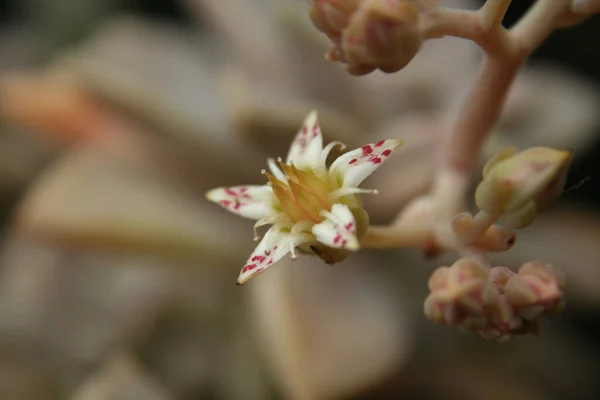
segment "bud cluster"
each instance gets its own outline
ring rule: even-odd
[[[310,18],[315,26],[329,37],[334,46],[327,56],[330,61],[339,61],[345,63],[348,72],[354,75],[365,75],[377,69],[387,73],[395,72],[403,68],[412,60],[419,50],[423,41],[423,36],[419,27],[420,14],[435,6],[437,1],[427,0],[311,0]]]
[[[513,335],[530,333],[538,334],[540,317],[555,315],[562,311],[564,304],[562,288],[565,284],[564,275],[553,266],[537,262],[530,262],[523,265],[516,273],[505,267],[490,268],[475,258],[462,258],[449,267],[440,267],[431,276],[429,282],[430,294],[425,301],[424,310],[427,317],[438,324],[454,326],[463,331],[478,334],[485,338],[503,342],[509,340]]]

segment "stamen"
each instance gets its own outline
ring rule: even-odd
[[[336,146],[340,146],[340,150],[343,151],[346,149],[346,145],[343,142],[339,141],[333,141],[328,144],[328,145],[324,147],[319,156],[318,159],[317,165],[319,169],[323,172],[327,170],[326,162],[330,152]]]
[[[277,214],[271,215],[263,218],[259,220],[255,223],[253,227],[254,239],[255,241],[259,240],[263,237],[257,233],[257,228],[267,225],[271,224],[272,225],[276,224],[277,222],[281,222],[285,219],[279,213]]]
[[[339,219],[336,215],[326,210],[321,210],[320,214],[326,218],[328,220],[338,225],[343,226],[344,224],[344,222]]]
[[[272,185],[272,186],[277,185],[281,182],[271,174],[265,170],[264,169],[260,172],[267,177],[269,181],[268,183]]]
[[[291,257],[292,260],[296,260],[298,257],[294,249],[301,244],[315,239],[312,233],[306,232],[301,232],[305,227],[308,221],[304,221],[295,224],[292,228],[292,232],[290,234],[290,239],[289,241]],[[299,231],[299,233],[294,233],[295,231]],[[308,223],[312,226],[313,224]]]
[[[290,259],[294,261],[298,259],[298,257],[295,251],[295,247],[293,241],[290,241]]]
[[[287,179],[286,179],[285,175],[277,165],[274,159],[270,157],[267,161],[268,166],[272,174],[278,179],[282,181],[287,183]],[[281,160],[280,156],[277,160],[277,162]]]
[[[266,221],[265,223],[263,218],[255,223],[253,227],[254,241],[256,241],[260,240],[262,236],[260,235],[258,235],[257,228],[266,225]]]
[[[361,194],[367,194],[378,195],[379,191],[376,189],[368,189],[349,187],[344,188],[340,188],[333,191],[329,194],[330,201],[335,201],[340,198],[348,195]]]
[[[293,181],[297,181],[298,179],[295,173],[295,169],[293,165],[284,163],[281,157],[280,156],[277,160],[280,166],[283,173],[286,177],[286,182],[288,182],[287,178],[288,179]]]
[[[294,236],[304,232],[310,233],[314,224],[313,222],[309,221],[300,221],[296,223],[295,223],[291,230],[291,235]]]

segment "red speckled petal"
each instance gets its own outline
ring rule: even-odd
[[[275,200],[271,187],[266,185],[256,186],[241,186],[213,189],[207,193],[207,199],[220,205],[230,211],[246,218],[257,220],[264,218],[270,215],[274,212],[273,207]]]
[[[344,154],[335,160],[331,166],[330,171],[330,176],[335,183],[338,179],[341,174],[343,187],[356,187],[380,166],[391,155],[394,150],[402,144],[402,140],[381,140],[381,141],[369,144]]]
[[[352,250],[358,250],[359,244],[356,234],[356,221],[351,211],[346,205],[338,204],[334,204],[330,213],[326,213],[326,219],[322,222],[313,226],[312,232],[319,242],[331,247]]]
[[[291,235],[289,229],[282,230],[280,226],[275,225],[267,232],[259,244],[249,258],[240,273],[237,280],[237,284],[241,285],[264,271],[279,260],[297,246],[311,239],[311,236],[304,233],[300,233],[296,235]]]
[[[311,168],[315,166],[318,160],[323,147],[323,140],[320,125],[319,127],[316,111],[312,111],[305,119],[302,127],[293,141],[289,151],[286,163],[294,165],[299,168]]]

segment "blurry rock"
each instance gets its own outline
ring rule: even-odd
[[[43,40],[29,30],[16,24],[10,25],[3,20],[3,24],[0,27],[0,53],[2,56],[0,59],[0,71],[4,71],[25,64],[33,63],[43,47]]]
[[[236,140],[234,131],[216,87],[214,76],[218,63],[222,58],[218,51],[218,41],[203,40],[199,43],[188,33],[172,25],[146,19],[129,17],[116,19],[101,27],[91,38],[58,59],[53,68],[62,74],[67,74],[80,82],[84,88],[114,104],[163,135],[165,150],[176,151],[192,159],[200,154],[208,156],[195,159],[197,163],[226,169],[241,154],[245,154],[245,165],[259,170],[258,158],[250,156],[253,150]],[[220,157],[208,157],[214,154]]]
[[[222,216],[206,209],[203,205],[174,190],[167,182],[158,180],[151,172],[153,165],[143,168],[119,158],[109,156],[91,145],[81,149],[75,149],[45,172],[27,194],[17,213],[15,228],[19,233],[51,239],[70,245],[167,255],[175,258],[192,259],[207,263],[211,257],[232,257],[231,247],[249,237],[246,232],[231,229]]]
[[[30,357],[26,354],[20,354],[8,345],[2,344],[0,347],[0,398],[5,399],[32,400],[60,400],[59,389],[53,380],[52,374],[48,369],[44,369],[37,361],[36,357]]]
[[[275,86],[284,86],[290,89],[302,84],[291,69],[293,65],[286,57],[285,44],[281,35],[273,34],[278,30],[276,20],[285,6],[285,2],[269,0],[232,0],[225,2],[218,0],[185,0],[184,3],[193,15],[199,17],[200,21],[219,33],[218,37],[221,41],[221,54],[227,52],[229,57],[234,57],[239,65],[252,74],[256,80],[273,82]]]
[[[107,112],[101,104],[69,77],[48,73],[31,73],[19,72],[3,75],[0,79],[0,115],[14,125],[26,127],[45,141],[55,144],[66,145],[87,139],[94,138],[101,140],[129,135],[123,129],[119,129],[114,116]]]
[[[372,260],[356,256],[357,260],[349,260],[342,266],[333,268],[312,257],[302,257],[296,261],[288,261],[248,285],[254,308],[252,313],[264,353],[268,360],[271,373],[279,379],[287,397],[294,399],[329,398],[343,398],[360,392],[383,381],[398,369],[402,367],[411,353],[412,336],[404,312],[398,308],[391,292],[370,268],[376,268]]]
[[[510,93],[506,107],[495,134],[490,139],[484,154],[486,159],[504,147],[513,146],[520,148],[541,145],[558,148],[567,148],[574,151],[583,150],[593,139],[595,131],[600,125],[600,117],[596,111],[600,108],[600,98],[599,89],[590,82],[557,66],[534,65],[525,69],[518,77],[513,89]]]
[[[61,390],[68,390],[82,371],[87,369],[116,346],[129,345],[145,338],[151,331],[156,320],[172,297],[174,292],[173,279],[164,265],[150,259],[129,259],[104,255],[87,256],[66,252],[51,246],[20,240],[9,240],[5,246],[2,259],[2,284],[0,288],[0,342],[19,340],[14,343],[16,349],[23,349],[38,355],[36,361],[40,367],[51,369]]]
[[[85,380],[70,398],[72,400],[167,400],[174,399],[161,385],[145,373],[131,356],[127,354],[117,354],[110,359],[100,370]]]
[[[364,136],[359,121],[352,116],[340,112],[326,104],[317,104],[306,99],[300,99],[295,96],[265,84],[258,85],[238,67],[230,66],[219,75],[220,89],[223,93],[223,97],[235,128],[243,135],[243,139],[247,142],[252,142],[259,145],[264,155],[271,157],[283,156],[287,153],[291,141],[298,129],[299,124],[310,110],[317,109],[326,142],[337,140],[344,142],[349,148],[357,147],[363,144]]]
[[[10,128],[0,128],[0,204],[4,203],[4,197],[14,195],[26,185],[45,165],[54,153],[54,149],[29,137],[24,135],[16,129]]]
[[[158,322],[151,334],[138,346],[140,355],[153,373],[160,378],[173,394],[179,399],[215,398],[233,400],[265,400],[269,398],[270,387],[253,333],[248,327],[248,310],[246,296],[233,284],[225,286],[214,280],[210,284],[217,286],[223,297],[209,309],[188,297],[186,302],[176,303]],[[200,280],[198,290],[204,290],[204,286]]]

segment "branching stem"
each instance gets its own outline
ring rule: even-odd
[[[500,115],[508,93],[520,69],[530,55],[552,32],[560,23],[560,19],[569,12],[570,0],[538,0],[523,19],[512,30],[507,30],[500,24],[510,4],[510,0],[488,0],[479,11],[470,11],[440,8],[429,13],[423,20],[421,28],[426,38],[437,38],[445,36],[452,36],[473,40],[485,53],[485,58],[477,78],[458,115],[448,136],[448,141],[443,148],[441,163],[431,191],[427,196],[432,198],[433,209],[430,214],[435,218],[404,218],[388,227],[371,227],[364,238],[363,247],[400,247],[418,244],[422,245],[433,236],[441,248],[453,241],[458,247],[467,243],[463,240],[449,240],[441,237],[436,240],[436,227],[447,224],[462,209],[469,180],[478,164],[482,146],[492,130]],[[478,215],[474,221],[482,221],[480,228],[470,232],[467,242],[475,242],[495,221],[495,217]],[[454,186],[448,184],[450,176],[458,184]],[[405,219],[412,222],[404,224]]]

